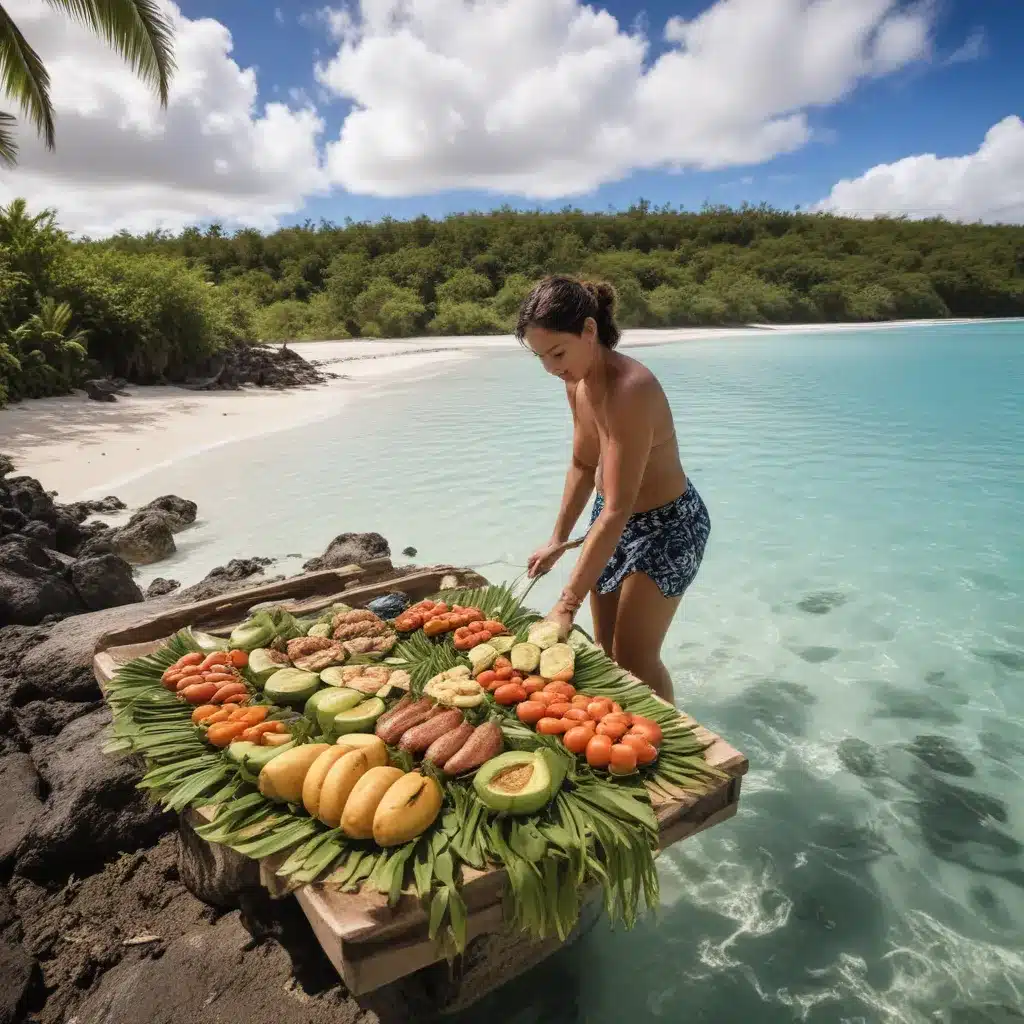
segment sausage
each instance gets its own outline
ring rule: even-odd
[[[503,750],[503,736],[499,726],[490,722],[486,722],[476,728],[473,733],[465,743],[444,765],[445,774],[451,776],[476,768]]]
[[[460,725],[463,721],[463,713],[457,709],[452,709],[431,717],[427,720],[405,731],[402,736],[399,745],[400,749],[409,753],[418,754],[428,749],[433,742]]]
[[[376,735],[389,745],[396,744],[406,730],[426,720],[431,713],[434,703],[428,698],[424,698],[407,707],[383,724],[378,720],[375,729]]]
[[[443,768],[445,764],[453,755],[459,751],[474,731],[474,727],[468,722],[463,721],[461,725],[438,738],[429,746],[424,756],[424,760],[430,761],[438,767]]]

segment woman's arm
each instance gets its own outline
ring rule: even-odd
[[[615,550],[627,522],[632,514],[643,479],[653,439],[653,422],[650,414],[651,404],[644,386],[633,386],[608,401],[607,409],[608,442],[603,457],[604,508],[590,530],[560,603],[566,611],[575,612],[584,598],[594,587]]]

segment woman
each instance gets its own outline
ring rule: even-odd
[[[659,653],[683,594],[696,576],[711,528],[707,509],[681,466],[670,406],[655,376],[639,362],[614,350],[621,334],[614,320],[614,288],[555,275],[539,282],[521,306],[516,333],[550,373],[563,379],[574,424],[573,450],[561,506],[551,539],[530,557],[527,568],[531,577],[548,572],[569,546],[568,539],[596,485],[597,495],[580,557],[550,616],[566,635],[585,596],[590,594],[597,643],[616,661],[672,703],[672,682]]]

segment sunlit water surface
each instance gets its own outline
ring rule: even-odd
[[[1024,1018],[1024,326],[1001,324],[697,342],[635,352],[659,375],[673,406],[685,465],[711,509],[713,532],[702,570],[665,645],[679,704],[748,755],[751,766],[736,819],[673,848],[659,860],[663,907],[629,933],[598,927],[464,1018],[500,1024],[573,1021],[856,1022],[983,1024]],[[568,453],[569,423],[562,388],[523,352],[498,350],[425,380],[378,386],[332,422],[217,449],[118,489],[130,503],[171,491],[200,501],[201,522],[179,537],[179,555],[146,571],[191,582],[232,556],[271,555],[291,571],[340,531],[379,530],[397,551],[413,544],[421,561],[479,565],[493,581],[513,577],[552,527]],[[535,588],[536,603],[547,606],[567,577],[567,564]]]

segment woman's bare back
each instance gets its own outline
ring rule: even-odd
[[[649,393],[653,439],[633,512],[643,512],[670,503],[686,490],[686,477],[680,460],[672,413],[664,392],[654,375],[639,362],[616,352],[609,361],[608,372],[600,388],[589,388],[586,380],[568,385],[567,391],[574,418],[574,458],[583,465],[595,467],[595,482],[598,493],[603,493],[601,464],[608,437],[606,409],[608,399],[623,387],[637,387]]]

